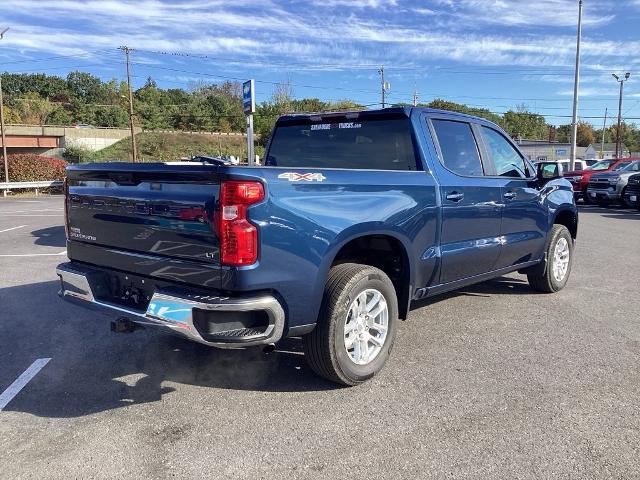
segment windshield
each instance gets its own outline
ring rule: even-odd
[[[593,171],[600,170],[606,170],[610,168],[615,162],[615,160],[602,160],[589,167],[590,170],[595,170]]]
[[[266,166],[293,167],[397,170],[417,170],[416,156],[414,151],[410,123],[408,118],[387,119],[364,119],[353,121],[328,121],[312,122],[305,118],[292,124],[286,123],[276,127],[266,159]]]
[[[629,162],[624,168],[619,170],[620,171],[627,171],[625,172],[632,171],[639,171],[640,169],[640,161],[635,161],[633,162]]]
[[[632,162],[622,162],[614,167],[612,170],[613,171],[618,171],[626,169],[631,163]]]

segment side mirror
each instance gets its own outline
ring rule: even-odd
[[[550,180],[557,178],[562,178],[563,170],[561,165],[557,163],[544,163],[542,162],[537,164],[537,177],[540,182],[545,183]]]

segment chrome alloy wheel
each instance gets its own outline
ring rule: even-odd
[[[570,258],[570,251],[568,242],[566,238],[560,237],[557,242],[554,249],[554,253],[552,263],[552,269],[555,280],[561,282],[565,277],[568,270]]]
[[[386,300],[382,293],[375,289],[367,289],[358,295],[351,304],[348,311],[344,329],[344,340],[345,348],[350,359],[357,365],[366,365],[373,361],[379,354],[386,340],[389,323],[389,313]]]

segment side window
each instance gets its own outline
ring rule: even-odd
[[[483,170],[477,145],[470,124],[464,122],[434,119],[432,122],[440,148],[442,156],[442,161],[445,167],[456,174],[468,176],[483,176]]]
[[[483,126],[482,128],[487,146],[490,151],[496,170],[498,176],[527,178],[527,173],[526,165],[522,157],[506,139],[504,136],[495,130]]]

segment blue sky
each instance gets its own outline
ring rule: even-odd
[[[186,0],[182,1],[120,0],[1,0],[0,5],[0,28],[11,27],[0,45],[0,70],[20,72],[41,72],[63,76],[75,69],[93,72],[103,78],[125,79],[123,55],[116,47],[125,44],[133,48],[134,86],[141,86],[150,75],[163,87],[192,87],[199,82],[255,78],[258,101],[271,97],[275,83],[290,80],[296,97],[318,97],[324,100],[349,98],[369,105],[379,101],[378,65],[385,65],[386,78],[391,84],[389,102],[410,102],[415,87],[421,101],[442,98],[502,112],[521,104],[545,116],[551,124],[570,123],[578,0],[431,0],[427,1],[337,0],[280,1],[258,0]],[[607,106],[611,114],[617,112],[617,84],[610,73],[632,72],[625,89],[624,116],[636,124],[640,116],[640,37],[640,0],[585,0],[580,117],[598,125]]]

